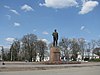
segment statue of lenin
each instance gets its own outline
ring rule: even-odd
[[[54,47],[57,46],[58,42],[58,33],[56,29],[55,29],[53,33],[52,32],[53,40],[53,45]]]

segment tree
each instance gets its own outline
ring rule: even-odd
[[[20,41],[19,40],[15,40],[12,44],[10,50],[11,61],[18,61],[18,58],[20,57],[18,57],[20,49]]]
[[[79,37],[78,42],[80,48],[79,52],[82,54],[82,59],[84,59],[84,55],[86,44],[85,39],[84,38],[80,38]]]
[[[71,47],[70,45],[72,52],[72,57],[75,62],[77,58],[77,53],[80,52],[80,47],[78,43],[78,40],[74,38],[71,40]]]
[[[92,60],[93,58],[93,51],[96,47],[96,40],[92,40],[91,43],[92,48],[91,46],[92,52]]]
[[[62,58],[65,57],[69,62],[69,52],[68,48],[70,44],[70,40],[67,38],[62,38],[62,39],[59,43],[59,45],[62,50],[63,54],[62,53]]]
[[[86,51],[88,54],[88,60],[90,58],[90,54],[91,48],[91,43],[89,42],[87,43],[87,47]]]
[[[98,39],[96,43],[97,45],[100,49],[100,39],[99,40]]]
[[[47,49],[47,45],[46,42],[45,42],[41,40],[40,39],[37,43],[37,54],[39,51],[40,61],[43,61],[44,59],[44,55]]]
[[[100,48],[95,48],[93,51],[93,53],[99,56],[100,59]]]
[[[10,51],[5,51],[4,55],[5,53],[5,59],[3,60],[7,61],[10,61],[11,60]]]
[[[100,39],[96,41],[96,43],[97,47],[93,50],[93,53],[99,55],[99,59],[100,57]]]
[[[4,50],[3,46],[0,46],[1,48],[1,59],[4,60],[5,58]]]
[[[22,50],[24,53],[24,60],[27,60],[31,62],[33,58],[35,62],[36,56],[36,48],[37,36],[34,34],[28,34],[22,37],[24,38],[21,39],[22,45]]]

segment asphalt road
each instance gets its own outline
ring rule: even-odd
[[[41,70],[27,71],[18,71],[10,72],[12,71],[6,72],[0,72],[0,75],[100,75],[100,66],[92,66],[90,67],[78,67],[68,68],[60,69],[46,70]]]

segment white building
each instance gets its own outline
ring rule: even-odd
[[[36,60],[36,62],[40,62],[40,58],[39,53],[37,53]],[[48,56],[44,56],[44,61],[49,61],[50,57]]]
[[[86,58],[93,59],[91,58],[95,59],[99,58],[99,56],[95,54],[90,53],[92,52],[88,53],[90,52],[85,52],[84,54],[84,58]],[[82,61],[82,54],[78,52],[77,62],[78,61]]]

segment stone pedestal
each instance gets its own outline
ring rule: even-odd
[[[58,47],[51,47],[50,52],[50,63],[58,63],[60,60],[60,51]]]

